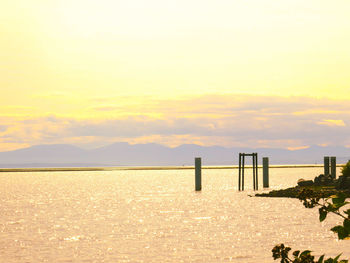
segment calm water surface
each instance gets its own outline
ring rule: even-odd
[[[62,172],[28,173],[0,173],[0,262],[207,262],[274,262],[271,256],[273,246],[282,242],[296,249],[311,249],[318,255],[323,252],[332,257],[343,251],[344,258],[350,258],[350,241],[339,241],[329,229],[340,220],[331,216],[322,223],[318,222],[318,209],[305,209],[298,200],[285,198],[261,198],[249,197],[252,193],[251,174],[246,173],[246,192],[237,192],[237,170],[203,170],[203,191],[194,192],[194,170],[158,171]],[[293,186],[299,178],[310,179],[322,172],[322,168],[276,168],[270,170],[271,188],[275,189]]]

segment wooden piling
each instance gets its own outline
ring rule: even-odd
[[[334,179],[336,179],[336,156],[335,158],[334,156],[330,158],[331,162],[331,177]]]
[[[329,163],[330,161],[328,156],[325,156],[324,159],[324,175],[329,175]]]
[[[253,189],[255,190],[257,189],[256,178],[257,180],[256,175],[256,167],[255,169],[256,163],[256,158],[255,158],[256,156],[254,152],[252,158],[253,174]]]
[[[242,191],[244,191],[244,174],[245,166],[244,168],[245,164],[245,155],[243,155],[242,158]]]
[[[258,153],[255,153],[255,169],[256,183],[256,190],[258,190]]]
[[[239,173],[238,186],[240,192],[241,190],[241,156],[242,158],[241,153],[239,153]]]
[[[269,158],[267,157],[263,157],[263,186],[264,188],[268,188],[269,186]]]
[[[195,158],[195,190],[197,191],[201,191],[202,186],[201,183],[201,158],[197,158],[199,157]]]

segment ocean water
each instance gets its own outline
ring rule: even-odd
[[[342,221],[333,215],[320,224],[317,209],[306,209],[297,199],[249,197],[255,193],[252,189],[251,172],[246,171],[246,192],[237,192],[237,170],[210,169],[202,171],[202,192],[194,192],[194,170],[131,171],[65,172],[42,172],[0,173],[0,262],[173,262],[273,262],[271,250],[275,244],[284,243],[295,249],[311,249],[316,256],[325,253],[328,257],[343,252],[343,258],[350,258],[350,241],[339,241],[329,228]],[[311,179],[322,172],[322,168],[270,168],[270,190],[294,186],[299,178]],[[262,178],[260,169],[259,183],[261,188]]]

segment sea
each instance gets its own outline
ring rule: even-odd
[[[270,188],[262,189],[262,172],[259,168],[259,191],[253,191],[252,172],[247,168],[245,175],[245,191],[238,191],[238,169],[202,169],[202,191],[195,191],[193,169],[152,170],[148,169],[128,170],[17,172],[0,172],[0,262],[142,262],[146,263],[155,262],[201,262],[205,263],[226,262],[236,262],[253,263],[274,262],[271,250],[275,245],[283,243],[295,250],[311,250],[316,257],[322,254],[333,257],[341,253],[343,259],[350,259],[350,240],[338,240],[336,235],[330,230],[334,225],[343,223],[337,216],[330,215],[323,223],[319,222],[317,208],[306,209],[298,199],[255,197],[253,194],[295,186],[298,179],[311,179],[323,172],[323,167],[270,168]]]

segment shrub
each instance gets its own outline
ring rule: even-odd
[[[303,202],[303,205],[307,208],[313,208],[319,206],[319,221],[321,222],[325,220],[328,213],[332,213],[342,218],[344,224],[335,226],[330,230],[338,234],[338,239],[350,239],[350,209],[345,210],[344,207],[350,203],[346,201],[346,195],[342,193],[325,198],[316,195],[312,190],[308,189],[304,189],[298,196],[299,200]],[[314,257],[309,250],[301,251],[297,250],[293,252],[293,256],[291,257],[288,255],[292,248],[287,247],[283,244],[275,246],[272,250],[274,260],[279,259],[281,263],[348,263],[348,260],[342,260],[338,261],[340,254],[334,258],[329,258],[324,260],[325,255],[322,255],[316,262]],[[349,161],[343,169],[343,172],[346,166],[350,173],[350,163]]]
[[[350,177],[350,161],[348,161],[343,167],[341,171],[342,175],[345,177]]]

